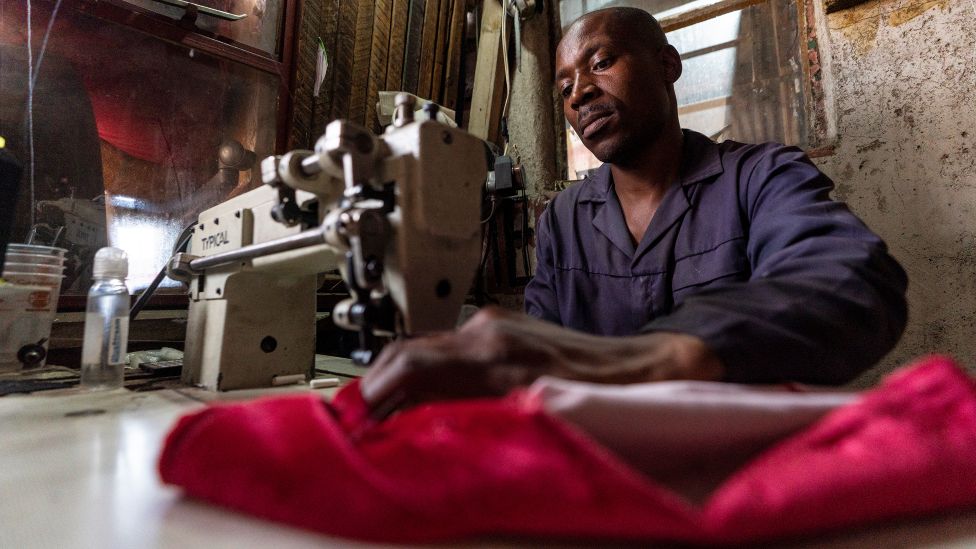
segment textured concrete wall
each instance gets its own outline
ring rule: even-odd
[[[910,325],[901,343],[877,368],[860,381],[867,384],[889,368],[931,351],[951,353],[972,369],[976,364],[976,157],[973,140],[976,135],[976,4],[971,0],[877,0],[821,18],[821,56],[830,62],[825,71],[833,93],[833,112],[827,112],[836,122],[836,153],[816,161],[837,183],[836,197],[843,200],[886,240],[895,256],[910,274]]]
[[[530,195],[536,195],[558,178],[556,167],[556,138],[554,119],[552,104],[553,74],[552,42],[549,22],[545,14],[539,14],[522,23],[522,43],[521,66],[512,70],[512,92],[509,116],[510,152],[515,159],[522,162],[527,174],[527,190]]]
[[[521,65],[518,69],[512,64],[511,94],[508,121],[510,141],[508,152],[516,162],[521,162],[525,175],[526,191],[530,201],[530,226],[535,227],[535,215],[540,208],[539,204],[543,191],[550,188],[556,179],[561,179],[557,165],[557,138],[553,103],[553,43],[550,13],[542,13],[522,22],[522,42]],[[524,306],[522,292],[511,294],[500,294],[494,296],[503,307],[521,311]],[[530,258],[534,265],[535,255],[534,246],[530,246]],[[561,154],[566,155],[563,147]]]

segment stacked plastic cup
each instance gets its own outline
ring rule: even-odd
[[[41,366],[45,363],[52,324],[56,313],[63,275],[66,250],[47,246],[19,244],[8,244],[0,285],[0,372],[18,371],[24,368]]]

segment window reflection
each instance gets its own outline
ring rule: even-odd
[[[244,170],[233,178],[216,177],[220,143],[233,139],[260,158],[273,153],[278,77],[191,50],[61,7],[51,26],[45,49],[41,49],[54,7],[50,2],[33,0],[30,27],[33,47],[28,55],[26,4],[23,0],[0,0],[0,135],[6,138],[8,149],[27,166],[14,224],[14,240],[56,244],[70,250],[64,293],[84,293],[90,284],[91,254],[106,243],[126,249],[130,257],[130,289],[144,288],[165,262],[179,233],[199,212],[260,183],[258,170]],[[29,69],[37,75],[32,95],[28,80]]]

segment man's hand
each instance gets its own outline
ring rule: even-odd
[[[542,375],[602,383],[628,383],[677,379],[715,380],[722,378],[723,368],[718,358],[697,337],[675,333],[654,333],[625,337],[599,337],[571,330],[524,315],[495,308],[488,308],[480,311],[457,331],[428,337],[396,342],[386,347],[362,380],[362,396],[377,415],[384,416],[400,408],[432,400],[503,395],[514,387],[527,385]]]

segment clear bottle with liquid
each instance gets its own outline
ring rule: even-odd
[[[129,293],[124,281],[128,272],[127,255],[123,250],[106,246],[97,252],[94,259],[93,276],[94,282],[88,294],[81,367],[81,386],[90,389],[114,389],[122,386],[126,359],[129,318]]]

